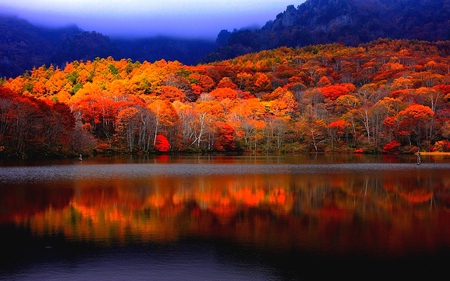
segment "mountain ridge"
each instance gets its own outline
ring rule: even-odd
[[[219,41],[220,46],[217,51],[209,55],[203,62],[210,62],[220,60],[229,59],[243,54],[285,46],[290,47],[301,47],[309,45],[333,43],[342,43],[349,46],[355,46],[381,38],[402,39],[412,39],[430,41],[450,40],[450,0],[444,0],[345,0],[308,0],[297,7],[293,5],[288,6],[286,10],[276,16],[275,20],[267,22],[261,29],[230,31],[222,30],[218,37],[228,39]]]
[[[175,60],[188,65],[226,60],[245,54],[281,47],[300,47],[319,44],[340,43],[350,46],[355,46],[382,38],[434,41],[450,40],[450,0],[308,0],[296,7],[292,5],[288,6],[285,11],[278,14],[274,20],[270,20],[261,28],[244,28],[231,32],[225,29],[218,33],[216,42],[203,39],[182,39],[163,36],[137,39],[115,39],[96,32],[85,31],[74,25],[56,29],[45,28],[33,25],[25,20],[9,16],[0,16],[0,28],[5,31],[0,34],[0,77],[12,77],[20,75],[31,69],[42,65],[64,67],[65,63],[77,60],[92,60],[98,57],[105,58],[110,56],[116,59],[124,58],[138,61]]]
[[[5,31],[0,34],[0,77],[14,77],[22,74],[31,69],[42,65],[64,67],[65,63],[77,60],[92,60],[98,57],[105,58],[110,56],[119,59],[124,58],[142,61],[154,61],[162,59],[171,60],[177,60],[185,64],[195,64],[208,54],[216,49],[216,44],[213,40],[195,39],[182,39],[162,36],[138,39],[121,39],[111,38],[95,31],[85,31],[75,25],[59,28],[48,28],[34,25],[27,21],[14,16],[0,15],[0,29]]]

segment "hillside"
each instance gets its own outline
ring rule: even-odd
[[[433,43],[425,41],[380,39],[357,47],[348,47],[341,44],[314,45],[296,49],[283,47],[273,50],[250,54],[229,60],[207,65],[188,66],[177,62],[161,60],[153,63],[111,58],[70,62],[63,69],[39,67],[24,75],[0,81],[0,144],[0,157],[22,157],[76,154],[107,153],[208,152],[237,153],[302,153],[317,152],[412,153],[416,151],[450,151],[450,56],[450,41]]]
[[[71,26],[64,28],[54,29],[35,26],[26,21],[13,17],[0,15],[0,62],[0,77],[14,77],[22,74],[27,70],[44,65],[48,66],[52,65],[62,67],[68,62],[76,60],[92,60],[97,57],[104,58],[111,56],[117,59],[126,58],[142,61],[154,61],[162,59],[179,61],[186,64],[196,64],[207,54],[215,50],[216,44],[212,41],[192,39],[182,39],[163,37],[140,39],[113,39],[96,32],[87,32],[75,26]]]
[[[259,30],[238,30],[231,32],[224,30],[219,33],[218,42],[221,46],[217,51],[209,55],[204,61],[208,62],[232,58],[243,54],[276,48],[281,46],[296,47],[319,44],[334,43],[342,43],[349,46],[355,46],[381,38],[402,39],[413,39],[431,41],[450,40],[450,0],[308,0],[297,7],[290,6]]]
[[[0,30],[3,30],[0,34],[0,77],[10,77],[19,75],[30,69],[34,66],[39,66],[47,63],[51,61],[54,54],[59,50],[63,40],[81,32],[81,30],[74,26],[60,29],[51,29],[41,28],[34,26],[27,21],[11,17],[0,16]]]
[[[299,6],[288,6],[286,10],[268,22],[260,29],[246,29],[230,31],[223,30],[218,34],[216,42],[204,40],[162,37],[133,39],[120,39],[110,38],[94,31],[89,33],[74,26],[56,29],[38,27],[18,18],[0,15],[0,27],[4,32],[0,33],[0,77],[15,77],[34,67],[54,65],[62,68],[66,62],[77,60],[92,60],[96,58],[106,58],[110,56],[116,59],[128,59],[153,62],[162,59],[170,61],[176,60],[188,65],[218,61],[233,58],[244,54],[277,48],[282,46],[293,47],[332,43],[341,43],[351,47],[382,38],[424,40],[429,41],[450,40],[450,0],[308,0]]]

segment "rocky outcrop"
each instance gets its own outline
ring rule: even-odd
[[[219,49],[207,58],[214,58],[214,60],[230,58],[250,52],[256,52],[266,49],[276,48],[281,46],[298,47],[315,44],[338,43],[353,46],[382,38],[403,39],[413,39],[429,41],[435,41],[450,40],[450,0],[322,0],[308,0],[297,7],[291,5],[283,12],[277,15],[274,21],[268,21],[264,27],[259,30],[251,31],[236,31],[230,34],[227,44],[221,44]]]

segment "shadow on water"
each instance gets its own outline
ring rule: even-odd
[[[441,262],[449,260],[449,248],[437,253],[398,258],[374,258],[363,254],[352,256],[328,256],[306,251],[275,252],[218,239],[208,239],[188,238],[172,243],[153,243],[118,245],[111,244],[107,246],[85,241],[67,241],[63,236],[41,237],[37,238],[29,234],[18,234],[16,230],[12,239],[9,248],[2,247],[3,254],[8,253],[9,259],[4,261],[0,267],[0,280],[94,280],[129,280],[130,276],[134,280],[317,280],[325,278],[344,277],[348,280],[361,280],[361,278],[379,279],[408,278],[429,280],[435,278],[441,278],[447,269]]]

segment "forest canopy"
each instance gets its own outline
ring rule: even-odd
[[[285,47],[246,55],[224,61],[188,67],[176,61],[139,62],[128,59],[115,60],[111,57],[92,60],[68,62],[63,69],[52,66],[41,66],[14,78],[0,80],[0,157],[42,157],[100,153],[156,153],[179,152],[276,153],[340,152],[379,153],[412,153],[419,150],[450,151],[450,41],[430,43],[425,41],[380,39],[357,47],[348,47],[341,44],[313,45],[296,49]]]

